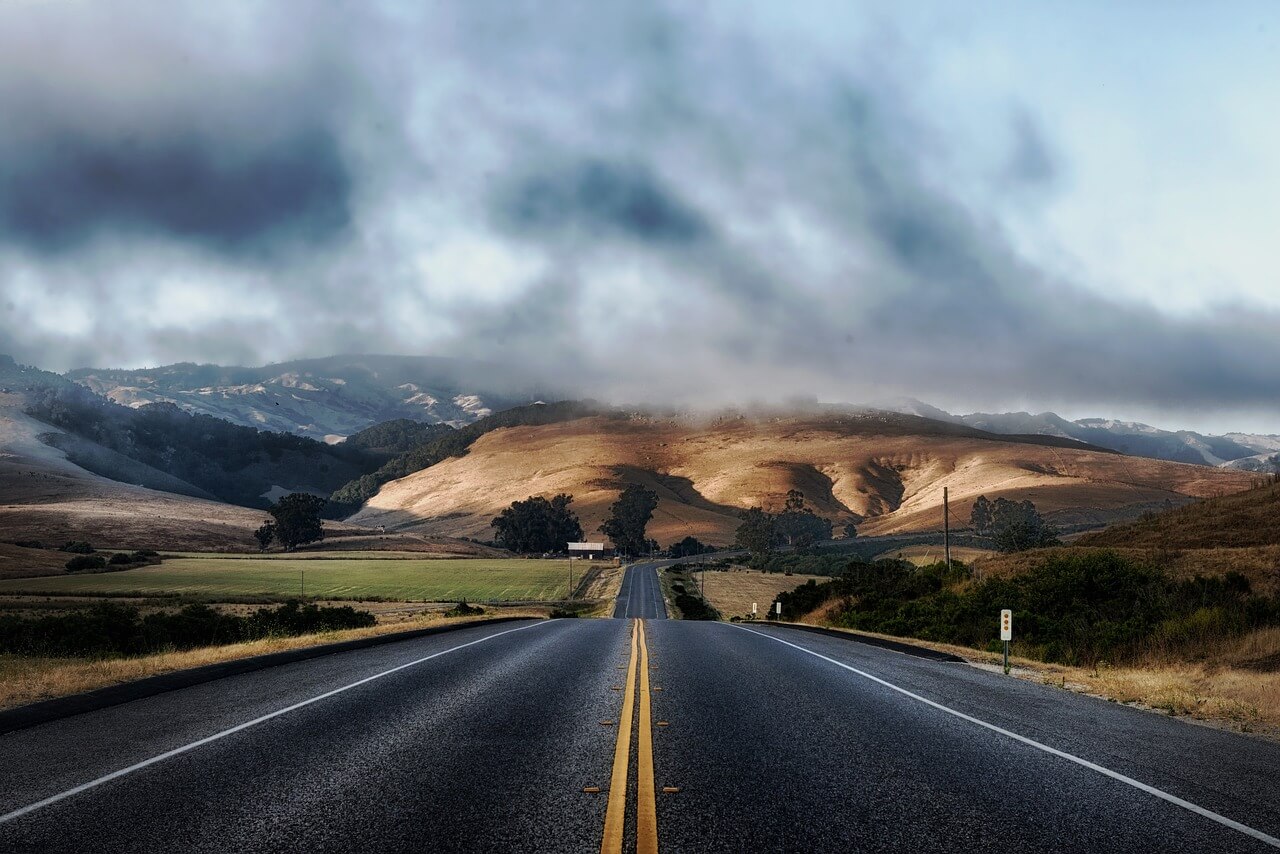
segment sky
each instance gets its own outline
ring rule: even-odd
[[[352,352],[448,355],[518,366],[603,399],[703,404],[920,398],[953,411],[1054,410],[1068,417],[1108,416],[1204,430],[1280,431],[1280,283],[1273,259],[1280,207],[1280,121],[1272,82],[1280,78],[1280,5],[1265,3],[518,2],[46,2],[9,0],[0,9],[0,351],[48,369],[149,366],[180,361],[252,364]]]

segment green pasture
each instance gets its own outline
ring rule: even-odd
[[[308,598],[415,601],[548,601],[564,599],[568,586],[566,561],[526,559],[446,559],[364,558],[304,559],[201,556],[165,559],[162,564],[123,571],[7,580],[0,582],[0,594],[145,596],[178,595],[210,599],[264,596],[275,597],[298,596],[302,591],[305,576],[305,593]],[[581,569],[575,564],[575,582]]]

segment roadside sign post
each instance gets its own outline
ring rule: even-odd
[[[757,616],[757,603],[753,601],[752,605],[751,612],[753,619]]]
[[[1010,671],[1009,658],[1009,652],[1010,642],[1012,638],[1012,613],[1010,609],[1003,609],[1000,613],[1000,638],[1003,643],[1003,669],[1005,674],[1008,675]]]
[[[779,600],[775,603],[776,609],[776,614],[778,619],[781,619],[782,615],[782,604]]]

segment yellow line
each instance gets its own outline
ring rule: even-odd
[[[647,641],[644,623],[640,620],[640,694],[637,781],[637,854],[657,854],[658,848],[651,715],[651,698]]]
[[[630,659],[622,709],[619,720],[618,732],[609,791],[609,797],[600,854],[620,854],[622,847],[626,807],[626,794],[631,732],[634,710],[637,663],[637,620],[632,626]]]

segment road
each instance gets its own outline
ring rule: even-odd
[[[14,851],[548,851],[781,851],[928,852],[938,851],[1243,852],[1272,850],[1280,824],[1280,746],[952,663],[939,662],[787,628],[663,620],[652,565],[629,570],[623,619],[530,621],[478,627],[243,674],[0,736],[0,851]]]
[[[636,565],[627,569],[615,605],[613,617],[620,618],[666,619],[667,614],[656,570],[679,561],[666,560]]]

